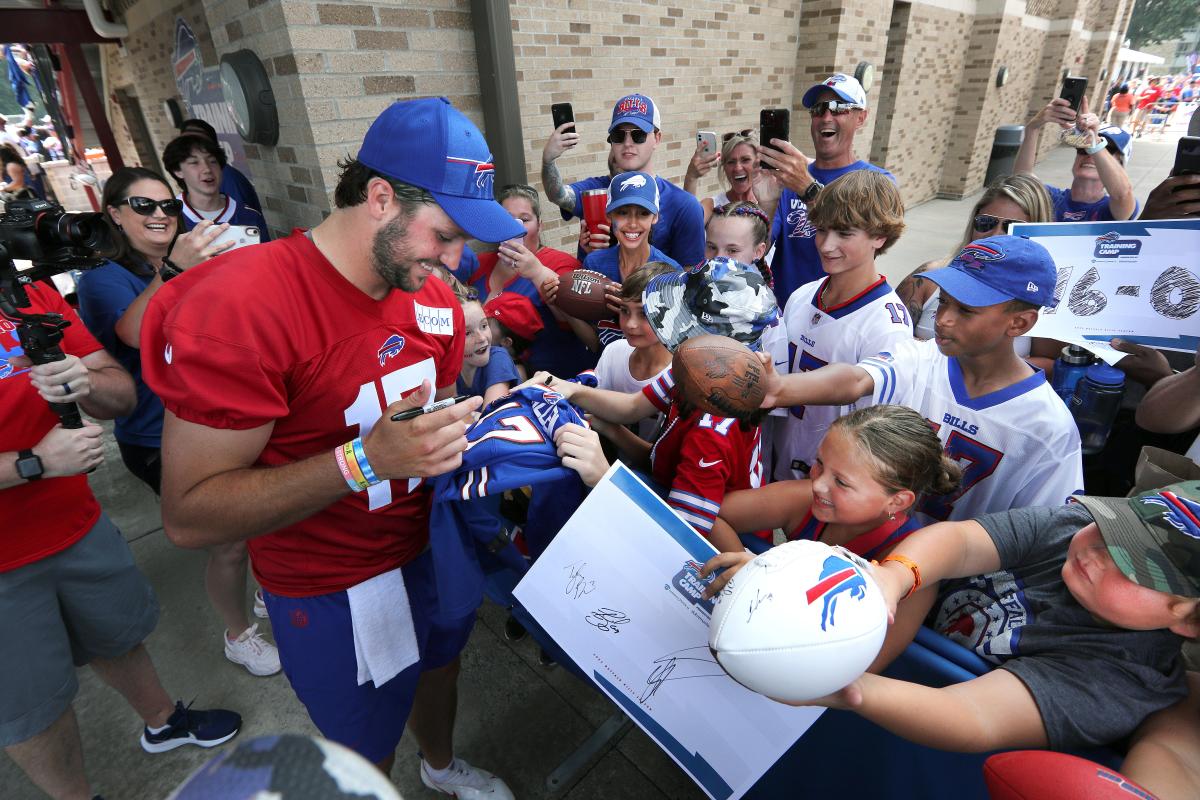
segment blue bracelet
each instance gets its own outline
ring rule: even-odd
[[[380,481],[373,471],[366,457],[362,442],[361,437],[356,437],[351,443],[358,466],[367,482],[371,486],[378,484]]]

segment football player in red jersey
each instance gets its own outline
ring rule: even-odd
[[[135,403],[134,383],[127,372],[101,346],[57,292],[40,284],[29,287],[27,314],[57,313],[69,322],[61,343],[64,359],[31,367],[18,336],[16,321],[0,315],[0,501],[5,508],[0,559],[0,711],[0,744],[35,784],[53,798],[91,797],[93,793],[84,770],[79,730],[71,703],[78,686],[75,665],[89,664],[104,681],[120,692],[146,725],[141,744],[148,752],[163,752],[187,743],[210,747],[231,739],[240,728],[241,717],[230,711],[199,711],[174,703],[164,689],[143,642],[158,621],[158,605],[152,588],[138,569],[123,535],[101,510],[85,475],[103,460],[103,428],[87,420],[78,428],[64,428],[47,403],[75,403],[88,415],[105,420],[130,413]],[[21,793],[10,786],[5,796]]]
[[[494,243],[521,237],[525,229],[492,198],[492,158],[480,131],[442,97],[393,104],[374,121],[356,158],[343,164],[331,216],[310,231],[212,261],[205,270],[185,273],[157,294],[142,329],[147,381],[164,401],[163,522],[171,540],[189,548],[245,538],[264,595],[285,674],[323,735],[350,747],[389,772],[406,720],[422,751],[421,777],[426,786],[462,797],[511,798],[503,781],[454,757],[452,740],[459,655],[475,618],[441,614],[428,543],[429,494],[419,489],[424,478],[447,472],[460,464],[467,418],[480,407],[478,398],[397,422],[394,414],[453,394],[464,348],[462,309],[445,282],[429,279],[439,265],[457,262],[468,237]]]

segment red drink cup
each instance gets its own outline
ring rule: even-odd
[[[584,218],[590,234],[600,233],[599,226],[608,224],[606,212],[608,193],[604,188],[584,191],[582,199]]]

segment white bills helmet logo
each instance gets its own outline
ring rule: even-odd
[[[620,190],[625,190],[631,186],[639,188],[646,186],[647,182],[645,177],[640,174],[636,174],[625,180],[619,186]]]

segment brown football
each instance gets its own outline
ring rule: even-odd
[[[594,322],[610,318],[614,314],[608,309],[605,297],[605,288],[609,282],[608,278],[601,273],[590,270],[577,269],[569,273],[560,274],[558,280],[558,291],[554,303],[562,312],[581,320]]]
[[[760,360],[747,346],[731,338],[714,335],[701,335],[684,341],[674,352],[672,362],[673,375],[681,397],[693,406],[719,416],[743,418],[759,409],[765,396],[764,369]]]

